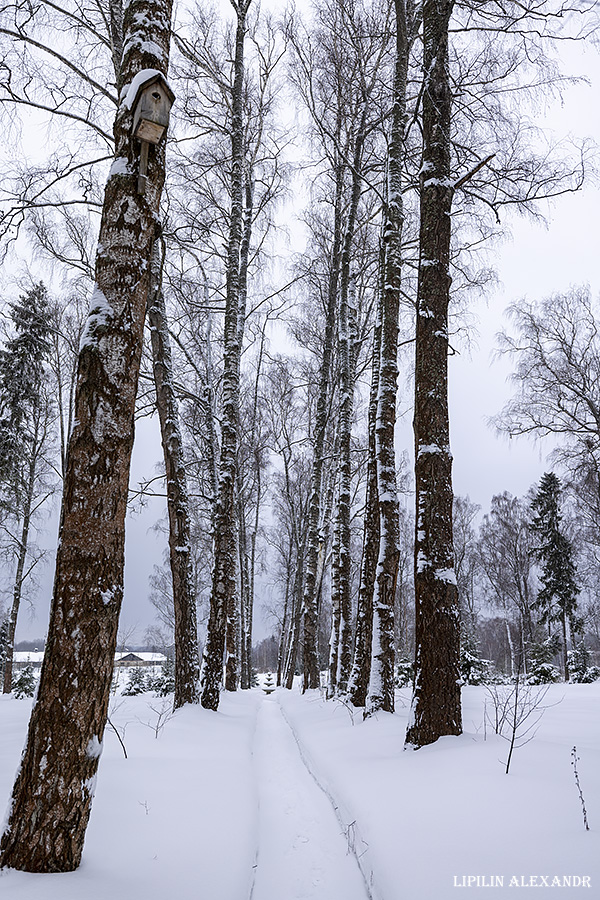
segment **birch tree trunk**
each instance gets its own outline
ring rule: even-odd
[[[214,523],[214,556],[208,628],[201,673],[201,702],[203,707],[217,711],[223,676],[223,667],[228,617],[230,621],[230,651],[235,632],[234,624],[237,586],[236,567],[235,487],[238,438],[241,342],[240,276],[244,215],[243,207],[244,189],[243,163],[244,159],[243,106],[244,46],[247,13],[251,0],[230,0],[237,16],[232,104],[231,143],[232,150],[231,171],[231,205],[229,238],[227,258],[226,297],[223,369],[222,433],[219,469],[219,481]]]
[[[354,378],[353,365],[354,353],[350,322],[349,307],[350,277],[343,260],[340,299],[339,343],[340,363],[340,409],[338,513],[338,576],[339,610],[338,647],[336,654],[336,691],[342,694],[346,692],[352,663],[352,645],[351,558],[351,443],[353,408]],[[350,227],[354,230],[354,221]]]
[[[175,678],[174,709],[187,703],[198,704],[200,669],[198,647],[196,601],[193,583],[189,507],[185,466],[177,400],[174,392],[172,359],[165,305],[161,285],[160,254],[155,243],[152,266],[152,279],[148,301],[148,318],[150,327],[156,400],[160,424],[166,480],[169,527],[169,549],[173,591],[175,634]]]
[[[303,691],[320,687],[318,652],[318,619],[317,574],[319,555],[319,528],[322,503],[322,488],[328,400],[330,387],[335,319],[340,263],[341,239],[341,202],[343,186],[342,166],[340,162],[336,176],[336,190],[334,206],[334,229],[330,261],[324,341],[319,377],[319,388],[315,418],[315,428],[306,556],[306,568],[304,582],[303,615],[303,650],[304,656]]]
[[[331,571],[331,628],[329,645],[330,649],[329,655],[327,696],[331,698],[337,693],[339,662],[340,642],[341,612],[340,577],[340,566],[341,562],[340,549],[340,539],[341,527],[340,506],[338,500],[338,510],[335,520],[333,531]]]
[[[375,429],[376,425],[380,354],[381,350],[381,314],[378,310],[373,339],[372,366],[368,414],[368,455],[362,554],[353,663],[348,689],[349,700],[356,707],[365,706],[370,676],[373,612],[373,600],[379,548],[380,532]],[[378,293],[378,305],[382,304],[382,283]],[[380,269],[380,279],[383,274],[383,254],[381,254]]]
[[[450,177],[450,147],[451,97],[448,48],[448,28],[454,0],[425,0],[423,11],[424,52],[423,127],[423,161],[421,173],[420,251],[416,327],[414,432],[415,438],[416,517],[415,563],[416,636],[415,683],[411,715],[405,742],[417,748],[433,742],[443,735],[461,734],[459,606],[454,563],[452,517],[453,500],[449,432],[447,371],[448,345],[448,309],[451,279],[449,274],[451,227],[451,207],[454,189]]]
[[[340,268],[339,313],[338,341],[340,361],[339,470],[338,518],[339,522],[339,626],[337,636],[339,646],[335,653],[338,670],[335,678],[337,692],[346,693],[352,665],[351,582],[351,443],[353,412],[354,378],[354,344],[350,325],[349,298],[353,292],[351,282],[351,257],[362,184],[362,160],[368,105],[365,99],[354,146],[351,195]]]
[[[373,608],[371,666],[365,716],[369,716],[380,710],[394,712],[394,606],[399,560],[399,509],[397,489],[394,431],[396,418],[397,364],[401,267],[401,248],[404,213],[402,194],[402,175],[409,41],[405,0],[395,0],[396,26],[396,47],[392,120],[388,157],[388,184],[384,231],[384,276],[381,313],[381,344],[375,436],[377,467],[377,482],[380,516],[380,538]]]
[[[149,151],[146,193],[137,193],[139,144],[131,135],[133,115],[127,90],[140,70],[167,72],[171,25],[171,0],[131,0],[124,11],[124,53],[118,85],[121,100],[115,121],[115,160],[106,185],[96,262],[96,283],[79,357],[74,424],[69,443],[49,633],[38,695],[30,722],[27,742],[13,790],[10,816],[0,844],[0,865],[33,872],[67,872],[79,866],[94,793],[108,706],[123,585],[125,517],[134,426],[134,411],[149,282],[150,261],[164,177],[164,141]]]

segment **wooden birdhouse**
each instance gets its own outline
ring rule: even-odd
[[[168,125],[170,110],[175,98],[165,79],[159,72],[140,84],[133,105],[134,114],[133,125],[133,135],[141,141],[157,144],[165,132]]]
[[[140,165],[138,183],[138,191],[143,194],[145,190],[149,144],[158,144],[168,127],[170,110],[175,98],[163,75],[158,72],[140,83],[132,105],[133,111],[133,120],[132,133],[141,143]]]

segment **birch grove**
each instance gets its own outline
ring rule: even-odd
[[[0,2],[0,114],[11,150],[0,187],[0,255],[53,269],[61,285],[48,316],[36,390],[26,439],[10,418],[27,410],[8,359],[19,326],[8,315],[0,366],[0,528],[0,553],[10,559],[11,599],[0,625],[5,693],[11,692],[18,612],[34,560],[31,542],[38,486],[45,502],[53,467],[64,489],[50,625],[38,695],[0,849],[0,864],[35,872],[67,872],[79,866],[102,747],[124,587],[125,530],[136,414],[156,413],[162,444],[161,471],[137,492],[152,495],[154,481],[166,484],[165,567],[156,572],[165,645],[174,645],[176,708],[192,702],[217,712],[221,694],[254,684],[253,639],[265,629],[280,688],[320,689],[372,716],[394,712],[397,686],[414,687],[406,745],[416,749],[462,730],[461,687],[493,664],[509,673],[548,678],[560,650],[563,676],[588,672],[582,662],[597,624],[598,418],[594,391],[598,311],[586,289],[512,308],[517,336],[504,335],[503,348],[516,362],[517,395],[497,422],[510,434],[554,432],[562,441],[567,533],[581,535],[581,557],[564,549],[573,576],[562,619],[550,607],[541,615],[540,562],[532,551],[532,499],[497,493],[479,523],[477,506],[453,495],[448,362],[474,292],[491,282],[479,249],[491,247],[512,207],[537,214],[539,202],[582,186],[588,150],[549,145],[541,130],[528,123],[522,110],[565,83],[552,56],[555,43],[587,33],[559,5],[511,2],[502,7],[444,0],[327,0],[270,17],[249,0],[186,6],[172,23],[172,0],[102,0],[96,4]],[[168,137],[143,147],[132,132],[140,91],[153,78],[174,100]],[[40,112],[65,132],[35,163],[18,151],[18,126]],[[398,407],[413,415],[414,482],[399,438]],[[589,607],[585,628],[574,609],[579,588]],[[81,298],[89,299],[89,314],[80,324]],[[51,377],[57,408],[45,399]],[[150,351],[142,355],[147,319]]]

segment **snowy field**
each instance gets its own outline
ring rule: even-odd
[[[504,774],[508,745],[483,718],[494,719],[493,705],[484,688],[463,689],[464,736],[444,739],[419,751],[403,751],[409,691],[398,691],[397,713],[366,722],[340,703],[325,703],[317,691],[307,695],[279,690],[268,696],[259,689],[223,696],[219,713],[189,707],[168,718],[168,702],[148,695],[115,699],[110,719],[125,741],[127,759],[113,730],[107,727],[97,789],[81,869],[66,875],[34,875],[5,870],[0,875],[0,896],[5,900],[106,900],[117,895],[139,900],[298,900],[311,897],[324,900],[439,900],[496,896],[600,897],[600,683],[588,685],[552,685],[544,700],[545,708],[534,739],[514,752],[509,775]],[[26,730],[31,701],[0,698],[0,804],[7,803]],[[570,755],[573,745],[591,830],[586,832]]]

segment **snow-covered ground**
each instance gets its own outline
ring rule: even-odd
[[[484,720],[484,707],[492,719],[493,707],[484,688],[463,689],[464,736],[444,739],[418,751],[403,751],[409,691],[398,691],[398,712],[367,721],[341,703],[324,702],[319,693],[276,692],[268,696],[259,689],[224,696],[218,713],[189,707],[168,718],[168,702],[146,695],[115,699],[110,719],[124,738],[127,759],[114,732],[107,727],[96,794],[81,869],[66,875],[36,875],[4,870],[0,875],[0,897],[10,900],[102,900],[118,894],[136,900],[299,900],[304,897],[326,900],[442,900],[489,895],[509,897],[536,889],[536,896],[600,896],[600,683],[550,687],[535,738],[515,751],[508,776],[504,773],[508,746]],[[0,698],[0,804],[7,802],[26,731],[30,701]],[[577,746],[579,776],[591,829],[585,830],[571,759],[571,747]]]

